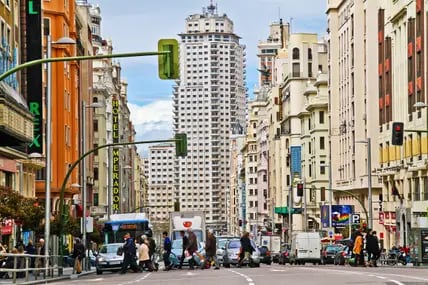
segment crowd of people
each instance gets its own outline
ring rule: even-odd
[[[24,256],[16,257],[12,255],[17,254],[24,255],[24,254],[33,255],[45,255],[45,242],[43,238],[40,238],[35,246],[31,240],[28,241],[27,246],[22,243],[18,243],[15,247],[10,250],[8,250],[6,246],[0,243],[0,267],[7,269],[24,269],[25,267],[26,261]],[[40,271],[40,268],[44,267],[44,261],[45,259],[41,257],[33,256],[29,257],[30,261],[30,272],[34,272],[34,275],[39,275]],[[0,273],[0,279],[10,277],[5,270]],[[25,276],[25,271],[20,271],[22,272],[17,272],[17,278],[21,278]],[[8,254],[7,256],[4,254]]]
[[[163,240],[162,247],[163,252],[162,257],[164,265],[164,271],[168,271],[174,268],[178,269],[182,269],[185,260],[187,260],[190,271],[196,267],[207,268],[212,265],[215,270],[220,269],[216,254],[217,246],[216,237],[212,231],[208,231],[205,246],[205,254],[203,257],[198,250],[198,243],[197,236],[190,228],[189,230],[180,232],[182,243],[182,252],[179,260],[172,262],[172,242],[166,231],[162,233]],[[158,265],[153,258],[156,250],[156,245],[154,239],[145,235],[140,238],[138,247],[135,240],[128,233],[124,236],[123,255],[123,265],[120,273],[124,274],[130,269],[132,272],[153,271],[158,271]]]
[[[377,260],[379,259],[381,251],[379,245],[378,239],[376,235],[376,231],[370,231],[366,234],[365,239],[365,249],[367,253],[367,265],[364,257],[364,239],[363,235],[361,231],[357,230],[352,234],[351,239],[353,242],[353,249],[352,251],[355,261],[350,264],[357,266],[370,266],[377,267]]]

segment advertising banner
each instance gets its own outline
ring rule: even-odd
[[[332,205],[332,211],[331,216],[332,222],[332,226],[335,227],[341,228],[349,226],[350,222],[350,218],[353,212],[353,208],[352,205]]]

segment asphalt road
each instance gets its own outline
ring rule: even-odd
[[[350,284],[354,285],[363,284],[375,285],[379,284],[398,285],[417,285],[428,284],[428,268],[396,266],[397,267],[385,267],[371,268],[327,265],[325,266],[316,266],[310,265],[300,266],[280,265],[275,264],[271,265],[263,265],[259,268],[222,268],[219,270],[208,269],[204,270],[190,270],[186,269],[180,270],[163,271],[148,273],[129,273],[122,275],[115,273],[105,273],[101,275],[94,274],[83,276],[77,279],[66,280],[59,282],[48,284],[76,284],[129,285],[133,284],[168,285],[191,285],[195,284],[212,285],[257,285],[290,284],[301,285],[310,284],[323,285]]]

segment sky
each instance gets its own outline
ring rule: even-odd
[[[88,0],[89,4],[100,5],[102,18],[101,27],[101,34],[103,38],[113,40],[113,53],[144,51],[157,51],[157,41],[162,38],[174,38],[179,40],[178,34],[185,31],[185,20],[189,15],[202,13],[202,8],[210,5],[210,0],[163,0],[159,1],[147,0]],[[291,29],[293,33],[318,33],[320,38],[326,36],[326,0],[213,0],[213,4],[217,6],[219,15],[226,14],[234,23],[235,33],[242,38],[240,42],[246,46],[246,58],[248,97],[252,99],[252,91],[257,82],[257,45],[260,40],[265,40],[269,34],[269,25],[282,19],[284,23],[291,22]],[[157,72],[157,56],[118,59],[122,68],[122,78],[128,82],[128,105],[131,111],[131,120],[136,130],[136,140],[152,140],[172,138],[172,87],[175,81],[159,80]],[[138,150],[143,157],[147,157],[147,145],[139,145]]]

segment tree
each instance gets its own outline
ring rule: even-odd
[[[23,196],[16,191],[9,187],[1,186],[0,189],[0,218],[13,219],[16,223],[21,223],[24,230],[31,230],[39,233],[41,230],[42,221],[44,217],[44,207],[39,206],[38,203],[37,198],[28,198]]]

